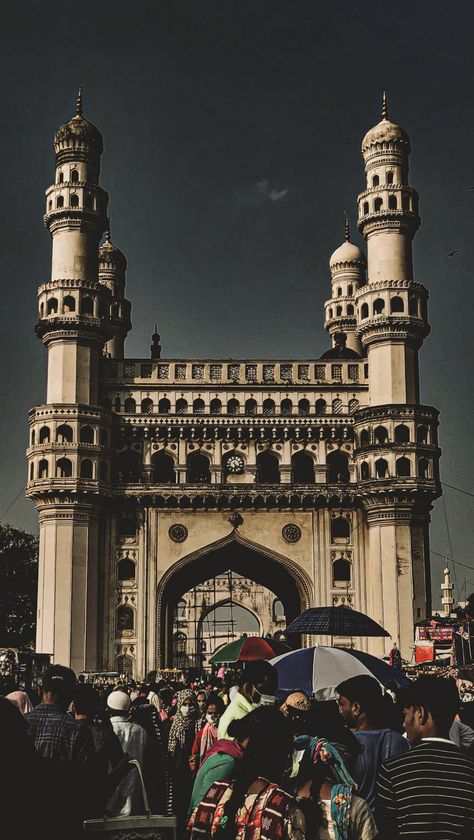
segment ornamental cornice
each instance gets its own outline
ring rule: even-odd
[[[110,410],[100,407],[87,406],[82,404],[47,404],[32,408],[29,412],[29,423],[47,419],[57,419],[62,421],[66,418],[81,420],[92,420],[100,422],[110,424],[113,418],[113,414]]]
[[[92,290],[102,294],[106,297],[112,297],[110,289],[102,283],[96,280],[89,280],[78,278],[60,278],[58,279],[50,280],[43,283],[38,286],[38,295],[44,292],[64,288],[82,288]]]
[[[389,230],[403,231],[405,233],[414,235],[420,226],[421,220],[417,214],[412,214],[408,211],[382,209],[378,211],[370,212],[362,217],[358,223],[358,229],[364,236],[368,236],[373,233]]]
[[[321,509],[360,508],[360,502],[353,486],[347,485],[329,485],[316,488],[312,485],[304,486],[299,485],[296,492],[294,486],[274,485],[209,485],[205,486],[167,485],[160,486],[139,484],[122,486],[118,484],[114,486],[113,498],[117,501],[134,501],[144,508],[151,507],[170,509],[220,510],[275,509],[287,514],[289,510],[296,509],[309,510]]]
[[[25,495],[33,500],[42,499],[57,500],[57,504],[65,502],[69,499],[77,497],[80,500],[86,501],[90,498],[97,497],[95,498],[104,497],[110,494],[110,483],[98,480],[78,478],[64,478],[40,478],[31,480],[27,482]]]
[[[52,210],[44,215],[44,226],[49,229],[51,236],[64,229],[75,229],[88,231],[94,234],[102,234],[107,226],[107,217],[103,214],[93,210],[85,210],[79,209],[64,208],[62,209]]]
[[[62,521],[85,522],[98,521],[101,511],[100,507],[89,504],[75,502],[71,499],[57,500],[50,499],[46,500],[35,500],[35,506],[39,519],[40,523],[51,521]]]
[[[75,341],[81,339],[95,342],[101,345],[114,335],[109,322],[105,323],[102,319],[94,318],[91,316],[80,316],[75,318],[74,321],[67,321],[65,317],[57,316],[53,319],[49,318],[38,321],[34,329],[36,335],[43,340],[47,347],[50,343],[59,339]]]
[[[358,202],[372,195],[376,195],[381,192],[387,192],[403,190],[405,192],[409,194],[413,197],[418,197],[418,192],[415,188],[406,184],[379,184],[379,185],[367,188],[358,194]],[[403,211],[407,213],[411,211]]]
[[[403,341],[411,344],[418,349],[431,330],[431,326],[420,319],[408,316],[402,319],[398,316],[384,315],[379,315],[358,323],[355,336],[362,339],[365,348],[372,344],[384,341]]]
[[[356,426],[372,421],[377,421],[383,419],[389,419],[398,420],[409,419],[434,422],[438,423],[439,410],[431,406],[416,404],[387,404],[363,407],[359,408],[353,415]]]
[[[354,295],[357,301],[363,296],[373,291],[379,291],[394,289],[406,289],[409,291],[415,291],[427,297],[428,299],[429,295],[428,289],[420,282],[412,280],[401,279],[395,280],[395,279],[372,282],[369,278],[368,282],[356,289]]]
[[[434,480],[418,479],[407,477],[402,479],[395,477],[391,479],[374,479],[358,483],[358,491],[357,496],[366,511],[375,510],[386,511],[388,506],[394,510],[401,508],[411,509],[415,508],[423,513],[431,509],[433,501],[441,495],[441,488]]]

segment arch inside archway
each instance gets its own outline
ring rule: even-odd
[[[271,590],[282,604],[288,624],[311,604],[310,582],[303,570],[297,567],[292,561],[265,548],[244,539],[236,532],[218,542],[210,545],[178,561],[163,577],[158,588],[157,633],[157,651],[158,667],[171,667],[173,653],[173,620],[176,607],[184,594],[204,581],[225,573],[229,569]]]

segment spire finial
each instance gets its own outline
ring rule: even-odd
[[[81,85],[78,90],[78,93],[76,103],[76,115],[78,116],[82,116],[83,114],[83,85]]]
[[[382,120],[388,120],[388,110],[387,99],[385,89],[382,94],[382,110],[381,112]]]
[[[350,226],[348,217],[346,214],[345,219],[345,240],[346,242],[350,242]]]

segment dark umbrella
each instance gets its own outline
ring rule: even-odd
[[[386,637],[390,635],[386,630],[368,616],[345,606],[337,606],[335,607],[320,607],[307,609],[286,628],[285,634],[300,633],[337,636],[357,636]]]

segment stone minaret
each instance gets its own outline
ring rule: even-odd
[[[365,135],[362,145],[367,187],[359,196],[359,229],[367,241],[368,282],[356,291],[357,335],[367,356],[369,384],[369,407],[355,413],[358,447],[355,452],[359,480],[363,489],[368,528],[368,553],[371,565],[371,581],[368,589],[372,602],[371,615],[389,631],[393,639],[399,639],[403,655],[409,658],[413,639],[413,623],[430,612],[428,525],[432,499],[440,494],[438,467],[437,426],[438,411],[419,404],[418,350],[430,330],[427,320],[427,289],[413,278],[412,242],[420,223],[417,192],[408,184],[410,141],[406,132],[388,119],[387,102],[384,94],[380,122]],[[373,641],[374,652],[383,653],[382,641]]]
[[[99,271],[98,275],[100,283],[106,286],[111,291],[111,309],[110,309],[113,334],[112,338],[106,343],[105,351],[108,356],[115,359],[124,359],[124,344],[126,336],[131,327],[130,314],[131,306],[129,301],[125,299],[125,275],[127,264],[125,256],[111,241],[109,228],[107,228],[104,241],[99,250]]]
[[[325,302],[325,328],[329,333],[333,341],[335,336],[339,333],[345,333],[347,347],[361,355],[361,341],[356,335],[357,322],[356,317],[355,295],[365,280],[366,259],[359,247],[350,241],[350,234],[349,223],[346,218],[345,229],[345,241],[333,252],[329,263],[331,276],[332,298]]]
[[[441,598],[442,608],[445,616],[449,617],[449,616],[453,609],[454,605],[454,599],[453,595],[454,585],[450,579],[450,569],[446,566],[443,573],[444,575],[444,580],[441,586]]]
[[[26,494],[34,500],[39,515],[40,541],[37,628],[37,651],[53,654],[55,662],[71,666],[77,671],[96,668],[98,660],[98,583],[100,499],[110,494],[110,449],[111,415],[99,405],[100,368],[105,342],[113,340],[115,324],[111,319],[112,294],[109,288],[99,283],[98,272],[99,241],[107,225],[107,194],[99,185],[100,162],[103,146],[101,134],[83,115],[82,94],[80,90],[75,116],[57,130],[54,140],[56,159],[54,183],[47,189],[45,222],[52,239],[52,277],[38,289],[39,317],[35,330],[48,351],[47,403],[30,411],[29,477]]]

